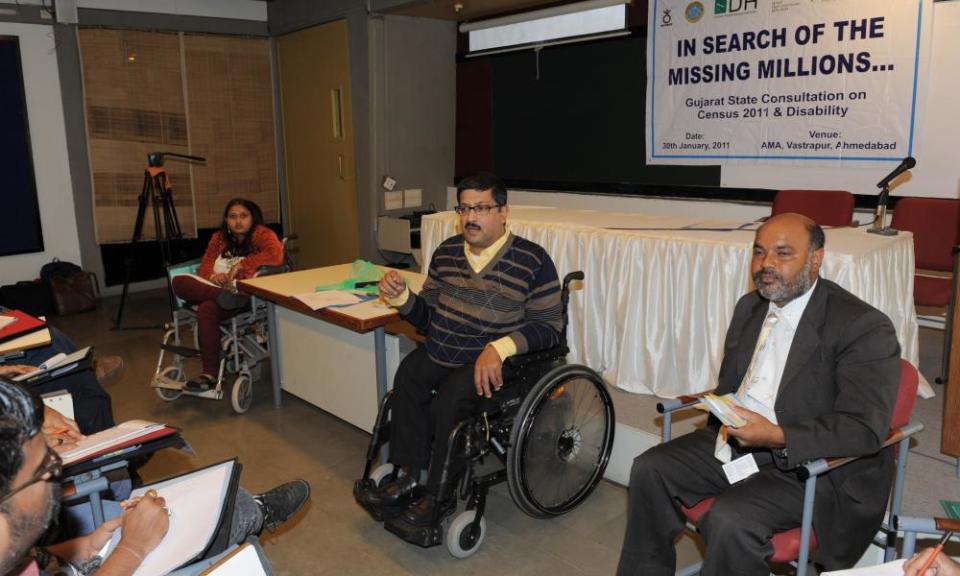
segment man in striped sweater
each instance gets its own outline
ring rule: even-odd
[[[510,356],[558,346],[562,325],[561,290],[555,265],[543,247],[509,232],[508,225],[507,191],[502,181],[494,174],[480,173],[459,182],[457,211],[463,233],[443,241],[433,254],[427,279],[420,294],[410,292],[401,276],[393,270],[380,281],[380,293],[409,322],[427,333],[426,343],[403,359],[395,377],[391,424],[391,460],[401,470],[397,480],[358,494],[358,501],[378,518],[402,512],[398,520],[414,526],[429,526],[438,505],[450,512],[455,501],[438,502],[437,495],[450,432],[462,420],[472,414],[481,396],[490,397],[503,386],[503,361]],[[418,490],[420,470],[428,469],[425,490]]]

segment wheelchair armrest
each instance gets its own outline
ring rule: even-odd
[[[932,517],[922,518],[906,516],[897,516],[894,520],[894,527],[899,530],[930,534],[935,533],[955,532],[960,532],[960,520],[940,517]]]
[[[860,455],[862,456],[841,457],[823,458],[812,460],[801,464],[798,470],[798,477],[803,481],[840,467],[868,455]],[[900,428],[895,428],[891,429],[880,449],[880,451],[916,434],[924,428],[922,423],[917,422],[915,423],[910,423]]]
[[[569,350],[563,346],[551,348],[545,350],[512,356],[506,359],[504,363],[507,367],[516,372],[531,364],[545,362],[549,362],[566,356]]]
[[[700,398],[707,394],[714,392],[713,389],[690,395],[684,395],[674,399],[669,399],[663,400],[657,403],[657,411],[661,414],[669,413],[690,407],[700,402]]]

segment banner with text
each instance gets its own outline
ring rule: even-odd
[[[648,36],[647,162],[651,164],[722,164],[724,160],[822,160],[897,161],[912,153],[923,0],[654,0],[650,5]]]

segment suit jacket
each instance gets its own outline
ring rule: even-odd
[[[798,325],[784,369],[774,409],[786,440],[786,451],[772,450],[775,463],[782,469],[791,469],[810,459],[844,456],[866,456],[818,478],[813,522],[819,540],[818,561],[830,570],[852,565],[866,549],[883,519],[893,473],[893,449],[878,452],[888,433],[898,389],[900,349],[894,328],[888,317],[829,280],[820,278]],[[747,371],[769,303],[753,291],[739,300],[726,336],[724,357],[719,376],[718,393],[735,392]]]

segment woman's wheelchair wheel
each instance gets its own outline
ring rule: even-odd
[[[481,516],[479,526],[474,526],[477,510],[464,510],[455,516],[448,527],[445,537],[446,546],[451,555],[459,559],[467,558],[478,550],[486,534],[486,518]]]
[[[542,377],[526,396],[514,419],[507,457],[507,483],[512,498],[518,507],[530,516],[544,518],[564,514],[579,505],[592,491],[601,478],[608,462],[614,439],[615,416],[612,400],[602,380],[593,370],[581,365],[563,365]]]
[[[244,413],[248,410],[252,403],[253,393],[253,387],[250,375],[245,373],[240,373],[234,381],[232,386],[231,397],[232,404],[234,411],[240,414]]]
[[[169,365],[161,371],[161,376],[174,381],[185,382],[185,374],[182,368],[176,365]],[[154,389],[159,398],[165,401],[170,402],[174,401],[182,395],[182,390],[168,388],[156,387]]]

